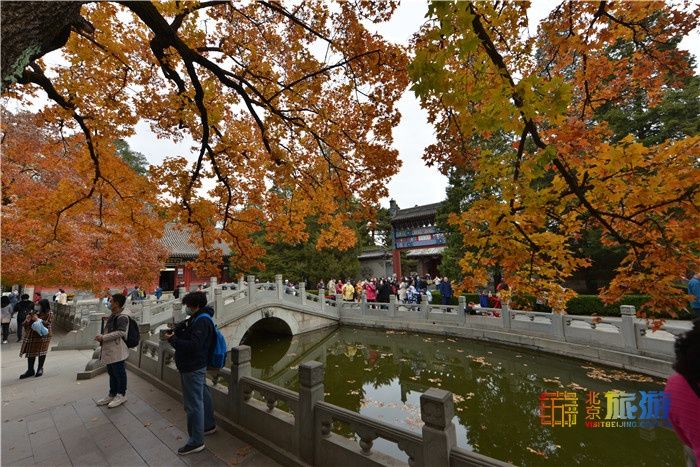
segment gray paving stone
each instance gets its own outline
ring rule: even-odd
[[[35,465],[35,461],[33,457],[34,456],[30,456],[16,461],[11,461],[13,467],[18,467],[33,466]],[[4,461],[3,464],[5,464]]]
[[[39,446],[46,443],[60,439],[58,431],[54,426],[38,431],[29,433],[29,439],[33,449],[35,449],[35,446]]]
[[[132,398],[129,403],[128,410],[142,422],[162,441],[167,444],[174,453],[187,442],[188,436],[183,432],[165,420],[155,409],[139,398]],[[185,464],[190,465],[225,466],[228,464],[215,455],[208,449],[199,453],[180,457]]]
[[[94,399],[83,399],[72,404],[77,414],[83,422],[86,428],[90,430],[99,426],[111,423],[102,411],[96,405]]]
[[[38,462],[34,465],[38,466],[55,467],[72,467],[73,465],[67,455],[63,453],[63,455],[50,459],[45,460],[41,462]]]
[[[2,424],[2,439],[3,443],[13,442],[25,440],[29,438],[29,434],[27,430],[27,423],[25,419],[21,418],[16,420],[10,420]]]
[[[37,432],[54,426],[54,422],[52,417],[50,411],[46,410],[29,416],[25,419],[27,423],[27,428],[28,432]]]
[[[78,459],[88,456],[94,465],[107,463],[99,449],[93,440],[91,435],[83,425],[64,429],[59,425],[59,433],[65,449],[71,461],[75,464]],[[100,462],[95,461],[96,459]]]
[[[70,459],[70,463],[75,467],[85,466],[86,467],[93,467],[107,465],[107,461],[100,451],[96,448],[92,449],[86,450],[79,454],[74,456],[69,454]]]
[[[39,445],[32,445],[32,450],[34,454],[34,458],[36,462],[42,462],[46,460],[55,459],[64,456],[68,457],[61,439],[56,439]]]
[[[2,459],[3,465],[12,465],[14,462],[34,455],[28,438],[14,441],[10,443],[6,442],[3,435],[2,452]]]
[[[101,408],[106,415],[115,426],[149,466],[155,465],[172,466],[180,466],[185,465],[175,453],[171,450],[154,434],[124,406],[113,409]]]
[[[60,431],[76,427],[83,426],[83,422],[76,412],[72,404],[68,403],[60,406],[54,407],[50,409],[51,415],[56,426]]]

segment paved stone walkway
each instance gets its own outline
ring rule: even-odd
[[[26,370],[26,359],[18,357],[19,344],[14,342],[16,336],[10,335],[11,343],[2,345],[0,352],[2,360],[1,466],[43,465],[52,466],[185,466],[222,466],[231,465],[254,466],[277,466],[275,462],[223,430],[207,437],[205,451],[187,456],[178,456],[175,451],[187,441],[185,414],[180,401],[174,399],[132,373],[128,372],[127,402],[118,408],[97,407],[94,402],[106,394],[108,386],[108,375],[104,374],[90,380],[76,382],[76,373],[83,369],[92,352],[86,351],[52,351],[47,355],[44,376],[19,380],[18,376]]]

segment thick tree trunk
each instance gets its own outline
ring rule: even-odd
[[[60,1],[2,1],[0,5],[1,59],[0,73],[2,78],[2,90],[6,89],[8,85],[16,81],[26,66],[32,61],[53,50],[61,48],[66,42],[69,36],[73,25],[80,25],[85,22],[80,15],[80,9],[84,2]]]

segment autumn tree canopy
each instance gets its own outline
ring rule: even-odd
[[[145,284],[156,276],[168,254],[159,241],[162,234],[163,220],[158,217],[158,188],[146,178],[136,174],[118,154],[115,145],[100,148],[100,167],[111,177],[97,182],[91,197],[76,203],[73,193],[76,187],[90,186],[92,179],[92,163],[81,135],[62,136],[60,128],[46,123],[40,114],[2,112],[2,257],[3,263],[2,276],[5,283],[24,283],[30,278],[34,284],[69,285],[85,289],[99,290],[103,286]]]
[[[506,280],[518,291],[547,296],[555,309],[562,309],[570,292],[559,285],[577,269],[589,264],[575,252],[572,244],[590,229],[601,229],[603,244],[624,246],[627,253],[604,296],[610,300],[632,291],[651,294],[650,308],[687,306],[687,295],[677,284],[689,266],[697,263],[700,246],[700,137],[670,132],[652,144],[642,144],[634,132],[616,140],[608,122],[597,117],[599,109],[628,108],[633,99],[649,112],[657,107],[665,91],[681,88],[693,72],[689,55],[675,46],[697,25],[698,9],[659,2],[562,2],[540,25],[534,38],[527,35],[527,2],[434,2],[429,5],[429,20],[415,39],[415,57],[409,68],[415,91],[436,129],[438,142],[425,150],[425,160],[445,170],[458,166],[475,174],[474,185],[480,196],[463,212],[449,218],[462,235],[467,250],[460,263],[465,276],[462,286],[472,288],[486,282],[487,269],[497,264],[503,268]],[[511,141],[511,151],[494,151],[484,142],[503,134]]]
[[[152,168],[148,178],[162,195],[152,202],[153,216],[187,225],[202,248],[199,264],[202,272],[221,261],[216,241],[228,242],[234,252],[233,266],[250,270],[265,251],[253,239],[263,229],[268,241],[306,242],[306,220],[312,217],[318,222],[317,246],[347,249],[356,241],[348,204],[356,196],[372,207],[386,194],[385,182],[400,166],[390,133],[400,117],[395,104],[408,84],[406,55],[402,49],[369,32],[363,23],[385,21],[396,5],[384,2],[328,2],[320,0],[288,5],[264,1],[239,3],[226,1],[86,3],[72,2],[7,2],[2,7],[3,99],[23,103],[40,96],[52,102],[41,111],[37,128],[52,130],[37,137],[64,166],[73,166],[79,178],[42,185],[46,205],[36,209],[21,203],[22,194],[13,191],[32,176],[18,168],[13,186],[3,175],[3,224],[20,223],[23,219],[43,225],[34,234],[50,247],[69,241],[78,218],[94,220],[81,234],[89,244],[109,231],[148,230],[150,220],[119,210],[119,216],[110,217],[99,200],[109,198],[124,209],[142,186],[139,179],[114,158],[114,142],[131,135],[138,120],[146,120],[157,135],[181,142],[186,134],[196,142],[197,160],[192,164],[181,154],[169,154],[162,166]],[[3,271],[18,271],[13,280],[25,282],[65,283],[64,270],[57,267],[49,275],[21,267],[22,255],[6,255],[6,245],[26,244],[26,239],[7,229],[3,233]],[[41,58],[54,48],[62,51],[60,64],[47,65]],[[30,151],[24,165],[30,170],[42,162],[39,153]],[[3,142],[3,154],[14,144],[9,134]],[[40,255],[37,250],[20,248],[24,255]],[[123,192],[124,176],[135,181]],[[68,140],[70,155],[60,149]]]

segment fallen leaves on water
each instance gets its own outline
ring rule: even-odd
[[[290,366],[289,369],[292,370],[297,370],[299,367],[299,365],[293,365],[295,366]]]
[[[560,388],[564,387],[558,377],[552,378],[547,378],[543,377],[542,380],[546,383],[550,383],[558,385]]]
[[[395,331],[389,330],[388,330],[384,333],[389,334],[395,334]]]
[[[432,383],[437,383],[441,382],[441,379],[439,378],[428,378],[428,381]]]
[[[537,455],[542,457],[546,459],[548,457],[546,453],[546,452],[534,449],[528,446],[526,449],[530,452]]]
[[[459,353],[463,353],[465,351],[462,349],[457,349],[455,350]]]
[[[414,381],[420,380],[419,379],[419,377],[415,376],[411,376],[408,378]]]
[[[453,400],[455,404],[460,403],[465,401],[464,397],[453,393]]]
[[[516,354],[515,357],[517,358],[521,358],[522,356],[523,355]]]
[[[586,375],[590,378],[607,382],[618,381],[628,381],[649,383],[654,382],[653,378],[648,376],[619,370],[604,370],[604,369],[592,366],[582,366],[582,368],[589,370]]]
[[[360,391],[358,390],[352,390],[347,393],[349,395],[359,395],[360,393]]]
[[[353,380],[346,380],[346,383],[351,384],[353,384],[357,381]]]

